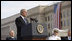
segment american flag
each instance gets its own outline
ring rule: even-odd
[[[60,24],[60,18],[61,10],[60,12],[61,8],[61,4],[59,3],[57,4],[55,4],[54,7],[54,15],[53,20],[54,18],[54,23],[53,27],[56,28],[57,28],[61,29]]]

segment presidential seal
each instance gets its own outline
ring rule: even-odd
[[[44,29],[44,27],[43,26],[39,24],[37,27],[38,34],[39,32],[40,34],[43,33]]]

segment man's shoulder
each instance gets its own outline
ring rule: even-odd
[[[15,19],[16,20],[17,20],[21,18],[21,16],[20,16]]]
[[[58,39],[56,40],[61,40],[61,37],[59,36],[55,37]]]
[[[21,16],[20,16],[15,19],[17,19],[21,18]]]
[[[47,39],[50,40],[54,40],[55,37],[52,35]]]
[[[6,40],[16,40],[15,36],[14,38],[8,37],[7,37],[6,36]]]
[[[58,35],[57,38],[60,38]]]
[[[5,38],[9,38],[11,37],[7,37]]]
[[[53,35],[49,37],[49,38],[53,38]]]
[[[6,37],[6,40],[8,40],[12,37]]]

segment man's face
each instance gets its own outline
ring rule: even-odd
[[[22,16],[26,17],[27,15],[27,11],[25,10],[22,11]]]
[[[12,30],[10,33],[10,36],[14,37],[14,32]]]
[[[58,32],[53,33],[56,35],[58,35]]]
[[[69,36],[71,36],[71,32],[69,30],[68,35]]]

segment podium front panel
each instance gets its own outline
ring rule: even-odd
[[[48,35],[47,24],[45,23],[32,23],[32,36],[37,37],[47,37]]]

